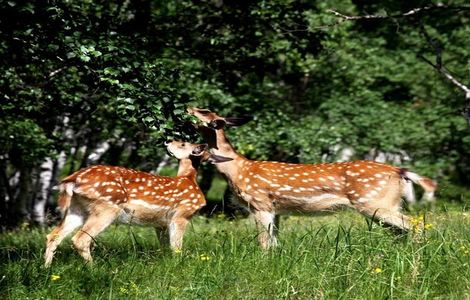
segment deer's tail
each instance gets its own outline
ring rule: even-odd
[[[413,172],[409,171],[405,169],[400,169],[400,174],[403,179],[407,181],[410,181],[421,186],[424,190],[423,199],[427,201],[434,201],[434,194],[437,187],[437,183],[433,180],[429,178],[425,177]],[[406,199],[411,190],[412,193],[412,187],[410,188],[408,183],[405,183],[405,189],[404,194]]]

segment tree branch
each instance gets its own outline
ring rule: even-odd
[[[449,80],[453,84],[462,90],[465,94],[466,104],[462,111],[462,113],[470,126],[470,88],[455,78],[451,73],[451,72],[444,67],[442,61],[442,53],[443,49],[441,44],[430,36],[427,32],[421,21],[420,24],[420,32],[434,51],[436,63],[432,62],[419,53],[417,56],[431,66],[443,76]],[[331,9],[326,11],[342,19],[342,21],[351,20],[391,19],[396,21],[396,19],[409,17],[420,14],[424,12],[429,12],[435,10],[455,10],[459,11],[466,10],[470,10],[470,6],[457,6],[441,4],[434,5],[417,8],[412,9],[406,12],[392,15],[368,15],[352,16],[343,14]]]
[[[449,71],[442,66],[440,67],[421,55],[418,55],[418,57],[433,67],[437,71],[465,93],[465,97],[466,101],[465,107],[462,110],[462,115],[464,116],[470,126],[470,88],[465,85],[459,81],[453,76],[451,75]]]
[[[425,38],[427,42],[433,49],[435,53],[435,59],[436,63],[433,63],[422,55],[418,53],[418,57],[434,68],[437,71],[465,93],[466,104],[462,111],[463,116],[464,116],[469,124],[470,126],[470,88],[465,85],[458,80],[443,66],[442,61],[442,48],[441,44],[430,36],[422,23],[420,25],[420,32]]]
[[[383,19],[404,18],[409,17],[423,12],[435,10],[470,10],[470,6],[456,6],[440,4],[434,5],[412,9],[404,13],[391,15],[368,15],[352,16],[343,14],[331,9],[327,10],[327,12],[331,13],[345,20],[353,20],[376,19]]]
[[[439,66],[433,63],[422,55],[417,56],[430,65],[435,69],[442,75],[445,77],[455,85],[461,89],[465,94],[466,100],[470,100],[470,88],[463,84],[450,74],[450,72],[442,66]]]

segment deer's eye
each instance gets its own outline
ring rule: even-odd
[[[181,147],[185,147],[185,143],[183,143],[182,142]]]

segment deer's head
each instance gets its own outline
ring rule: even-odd
[[[173,156],[179,160],[184,159],[188,159],[195,160],[200,162],[204,161],[208,161],[211,163],[219,163],[229,161],[233,158],[228,158],[210,153],[207,144],[194,144],[186,142],[180,141],[171,141],[169,142],[165,142],[168,152]]]
[[[207,127],[211,129],[217,130],[218,129],[222,129],[226,126],[236,127],[244,124],[254,119],[250,116],[230,117],[222,117],[211,111],[207,109],[193,108],[188,108],[188,113],[195,116],[201,122]]]

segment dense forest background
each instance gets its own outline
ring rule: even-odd
[[[166,156],[161,142],[171,138],[198,140],[198,135],[183,124],[191,121],[184,108],[191,105],[209,108],[223,115],[249,114],[254,116],[254,122],[227,132],[240,152],[251,158],[309,163],[350,159],[375,159],[405,166],[440,182],[440,201],[470,202],[467,187],[470,182],[470,128],[461,112],[466,106],[465,93],[446,74],[462,84],[468,84],[470,35],[469,8],[463,1],[369,1],[365,0],[291,1],[182,1],[116,0],[20,1],[0,1],[0,98],[0,227],[4,229],[28,223],[46,224],[46,212],[53,213],[55,204],[53,187],[62,176],[90,164],[105,163],[153,171],[174,160]],[[212,167],[205,166],[203,187],[207,190],[214,172]]]

